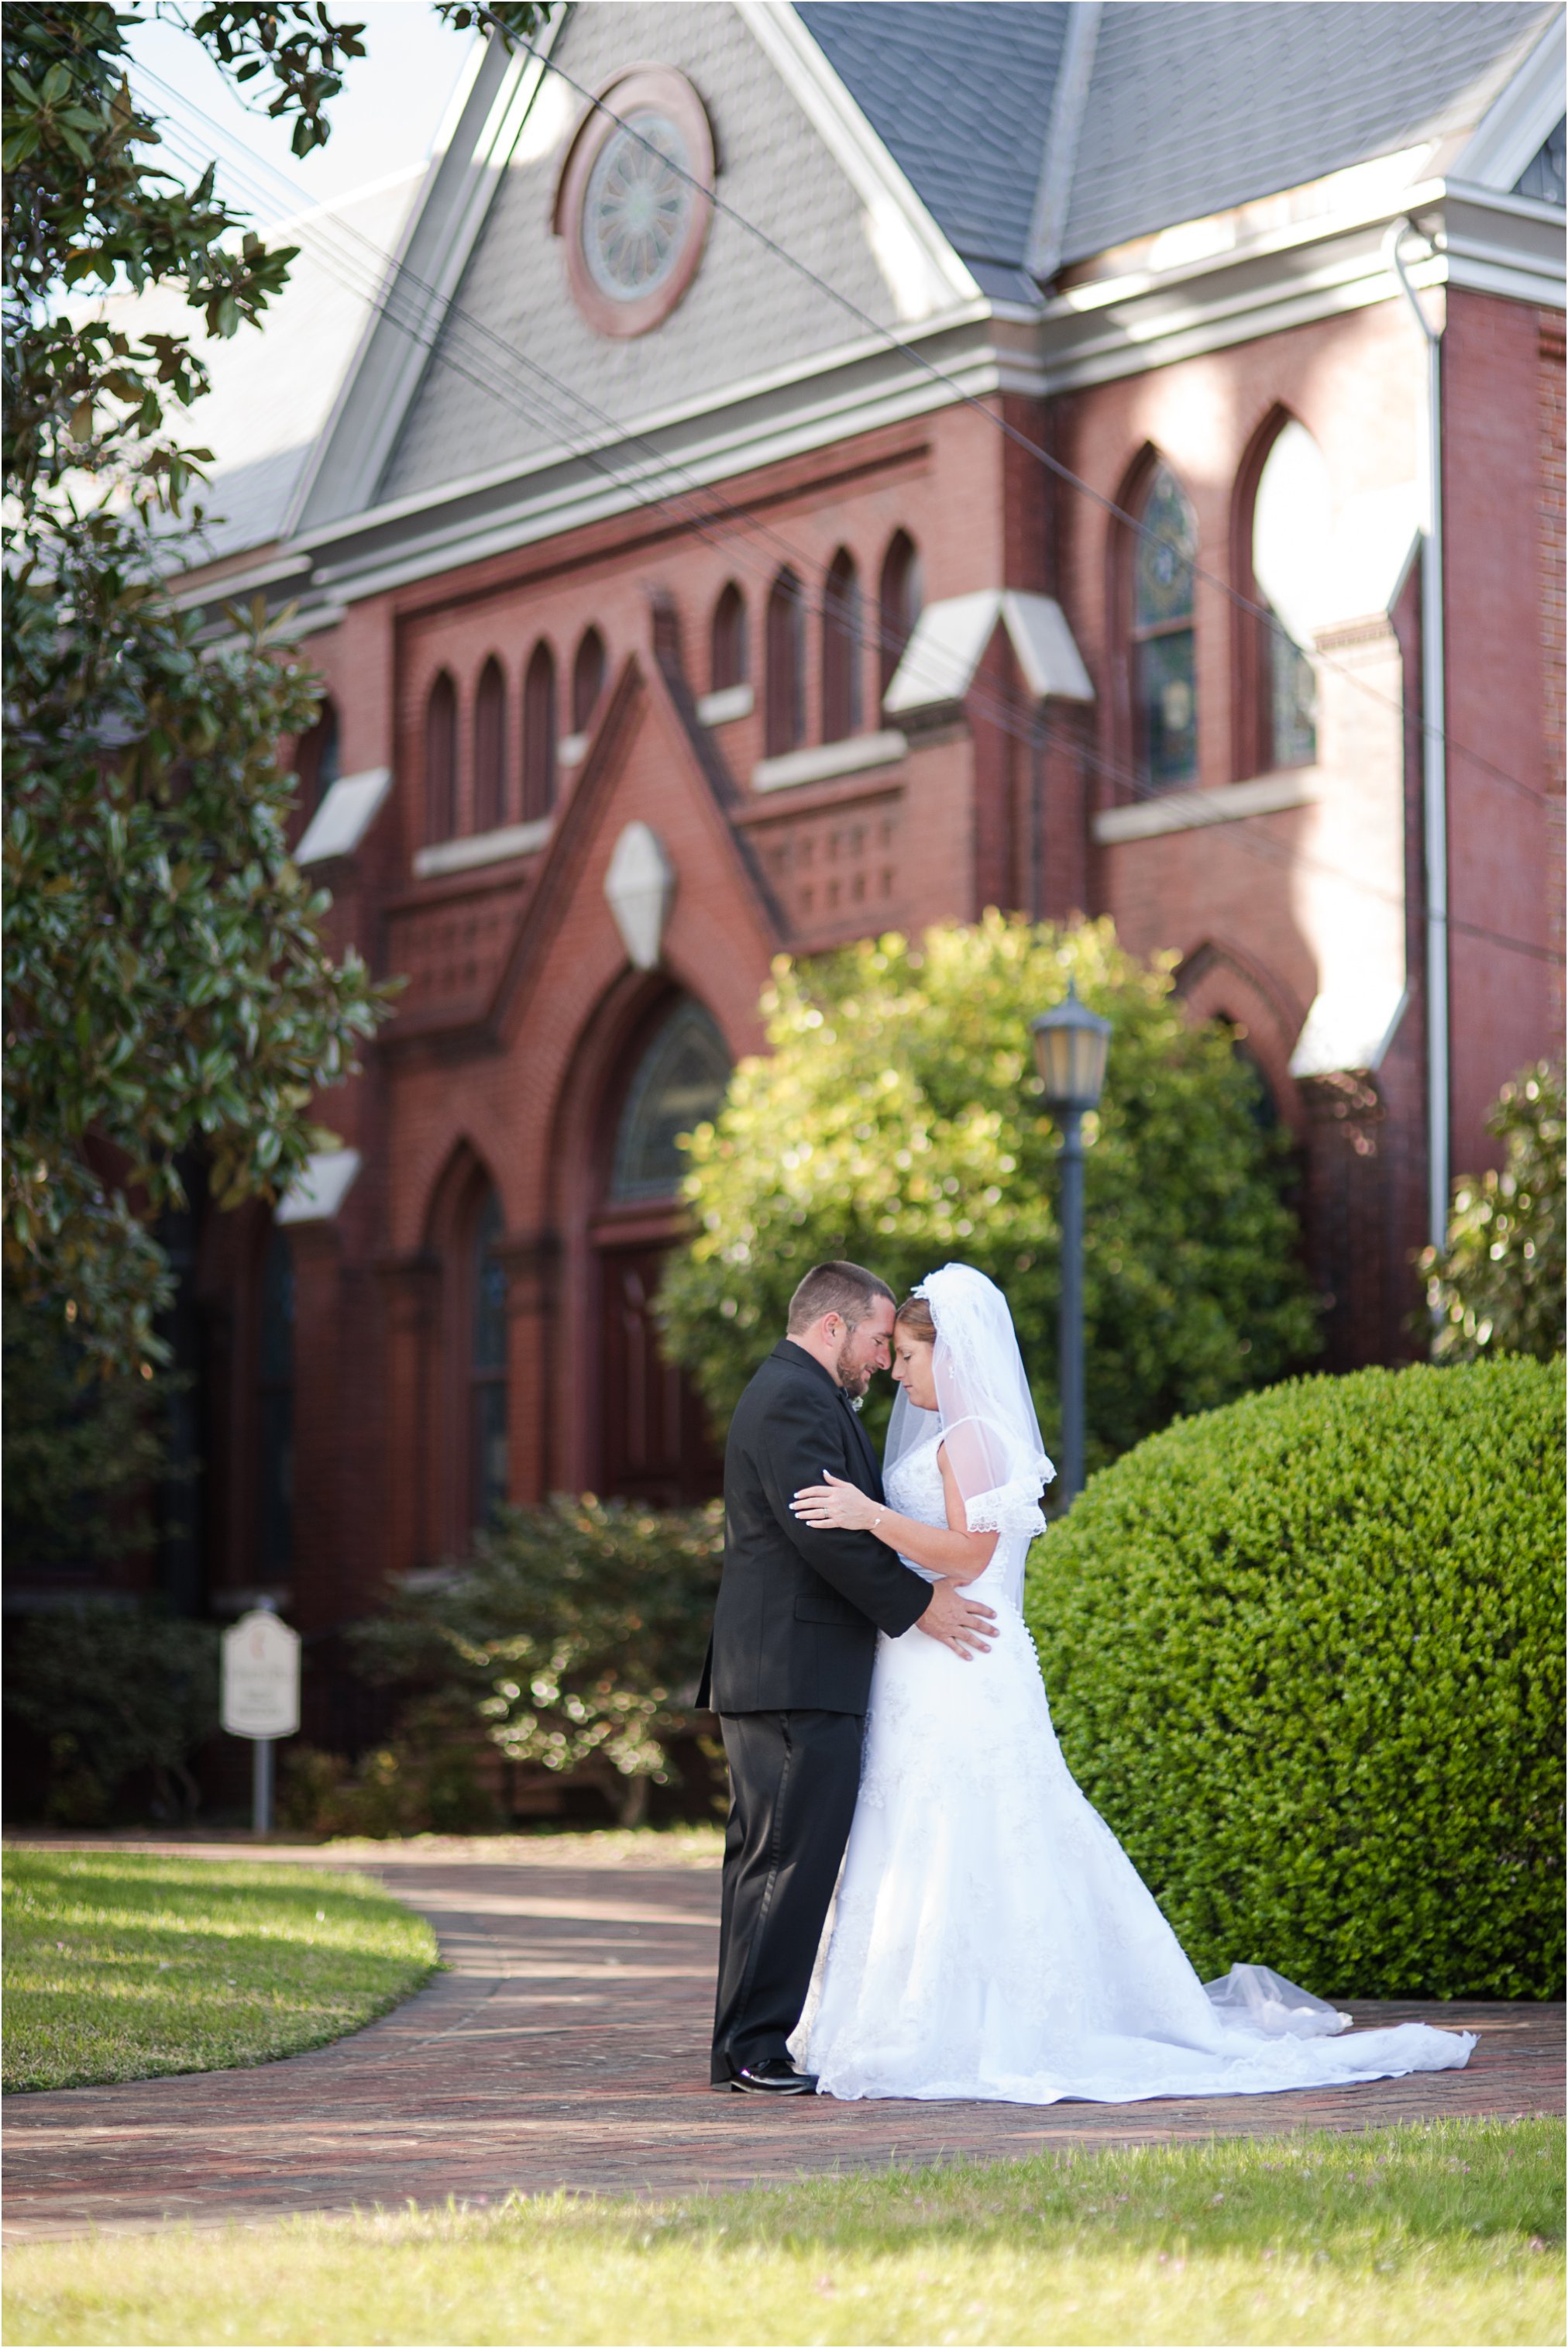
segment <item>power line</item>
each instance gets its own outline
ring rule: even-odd
[[[554,400],[528,396],[490,377],[483,354],[470,366],[444,347],[453,323],[475,334],[496,353],[543,378],[555,393],[591,415],[620,440],[650,448],[661,469],[671,474],[684,469],[662,453],[649,436],[633,432],[583,395],[567,386],[455,303],[409,317],[397,315],[393,305],[405,283],[438,303],[437,290],[406,269],[392,268],[391,256],[357,229],[323,207],[314,216],[330,220],[374,257],[375,284],[367,294],[365,275],[345,277],[343,270],[360,271],[360,264],[326,246],[327,266],[335,262],[337,278],[417,344],[484,394],[531,421],[544,420],[552,429],[565,430],[570,446],[573,427]],[[1404,894],[1385,889],[1364,875],[1242,831],[1231,843],[1273,865],[1314,870],[1405,911]],[[1020,709],[1012,696],[972,688],[967,696],[979,715],[1022,746],[1033,748],[1053,733],[1048,722]],[[808,567],[814,558],[792,544],[751,510],[702,484],[701,492],[738,528],[767,537],[793,561]],[[1109,759],[1093,746],[1076,741],[1067,747],[1107,780],[1149,802],[1163,797],[1144,777]],[[675,502],[655,484],[647,495],[638,483],[621,477],[600,450],[577,447],[576,452],[645,508]],[[1563,960],[1559,953],[1482,927],[1450,919],[1449,927],[1512,951],[1553,962]],[[747,550],[712,533],[710,513],[693,512],[689,517],[691,527],[744,567],[758,570]],[[138,69],[220,135],[220,128],[149,69]],[[198,165],[204,160],[199,149],[193,154],[177,137],[170,144],[180,160]],[[874,634],[886,650],[903,649],[879,623]],[[826,598],[810,603],[803,595],[801,604],[821,618],[828,613]],[[297,193],[280,170],[254,157],[293,197]],[[255,180],[241,168],[233,176],[251,186],[251,201],[258,191]],[[310,234],[312,221],[289,222],[290,233]],[[854,640],[867,641],[862,632]]]
[[[500,25],[491,10],[481,5],[477,12],[509,44],[522,49],[683,180],[697,194],[848,314],[944,386],[957,402],[975,409],[1017,448],[1137,535],[1163,544],[1153,527],[1082,479],[1059,458],[1030,438],[909,342],[878,320],[712,189],[703,183],[538,46]],[[1216,591],[1235,607],[1294,646],[1295,640],[1271,608],[1246,596],[1227,581],[1192,561],[1185,566],[1194,579]],[[1490,778],[1544,808],[1544,796],[1538,788],[1499,767],[1447,731],[1419,719],[1422,733],[1440,738]],[[1402,717],[1403,705],[1328,654],[1315,651],[1312,657]]]

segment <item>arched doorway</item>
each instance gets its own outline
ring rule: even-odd
[[[722,1461],[697,1396],[684,1375],[663,1357],[654,1304],[668,1254],[684,1229],[679,1188],[686,1166],[677,1138],[718,1112],[731,1071],[728,1054],[716,1025],[698,1003],[683,997],[642,1031],[623,1068],[618,1106],[609,1133],[600,1207],[592,1225],[600,1298],[599,1485],[603,1493],[663,1506],[688,1504],[711,1497],[722,1488]]]

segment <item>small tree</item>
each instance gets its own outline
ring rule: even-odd
[[[1568,1126],[1563,1076],[1542,1062],[1504,1085],[1486,1128],[1505,1145],[1502,1169],[1460,1179],[1454,1186],[1445,1251],[1429,1248],[1420,1258],[1434,1328],[1431,1349],[1434,1361],[1469,1361],[1512,1353],[1549,1359],[1563,1351],[1565,1303],[1564,1217],[1568,1205],[1568,1172],[1564,1145]]]
[[[723,1422],[759,1357],[782,1332],[788,1294],[812,1262],[838,1255],[863,1262],[900,1287],[955,1257],[985,1270],[1009,1294],[1050,1445],[1057,1414],[1055,1335],[1059,1284],[1057,1139],[1030,1058],[1028,1020],[1063,997],[1069,982],[1114,1025],[1105,1099],[1088,1127],[1086,1316],[1091,1463],[1106,1460],[1179,1414],[1209,1407],[1279,1376],[1316,1350],[1317,1319],[1300,1263],[1286,1142],[1257,1118],[1256,1076],[1216,1026],[1193,1025],[1173,994],[1170,959],[1144,965],[1119,948],[1111,922],[1033,927],[990,913],[978,926],[937,928],[917,944],[891,935],[802,966],[781,961],[764,1004],[772,1056],[742,1063],[719,1120],[692,1136],[687,1191],[701,1229],[661,1291],[669,1341]]]
[[[32,1615],[8,1646],[5,1706],[9,1718],[45,1742],[50,1764],[46,1814],[60,1825],[95,1825],[108,1817],[126,1780],[139,1771],[150,1773],[155,1797],[164,1816],[193,1814],[199,1800],[191,1757],[218,1725],[218,1632],[210,1626],[168,1617],[151,1606],[125,1609],[99,1600]]]
[[[184,427],[209,379],[198,344],[255,324],[285,283],[292,249],[269,251],[214,194],[215,167],[190,191],[157,165],[158,125],[133,99],[126,68],[129,34],[149,6],[14,0],[4,15],[4,601],[6,636],[4,1244],[7,1272],[30,1301],[70,1304],[73,1339],[100,1368],[147,1373],[165,1351],[153,1324],[170,1294],[168,1267],[150,1227],[159,1210],[181,1203],[180,1154],[204,1157],[221,1202],[281,1190],[318,1142],[312,1096],[343,1078],[384,1008],[353,950],[333,961],[323,928],[329,900],[297,871],[285,850],[294,786],[277,752],[313,719],[320,692],[261,613],[236,614],[225,646],[204,644],[199,616],[170,609],[161,578],[201,553],[191,492],[209,454]],[[323,143],[345,61],[364,54],[363,28],[301,0],[244,0],[195,10],[185,27],[235,84],[292,122],[296,154]],[[191,312],[189,333],[139,332],[87,306],[86,291],[179,285]],[[518,1],[437,0],[448,22],[528,36],[548,12]]]
[[[669,1741],[688,1725],[712,1617],[723,1543],[719,1509],[665,1511],[586,1496],[557,1498],[544,1508],[507,1509],[497,1528],[476,1538],[473,1558],[433,1584],[401,1591],[388,1613],[361,1625],[356,1641],[374,1673],[422,1690],[407,1725],[428,1740],[443,1729],[480,1729],[509,1758],[600,1784],[626,1825],[641,1821],[651,1783],[667,1783]]]

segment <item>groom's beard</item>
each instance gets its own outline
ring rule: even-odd
[[[841,1359],[837,1370],[837,1380],[847,1397],[852,1401],[858,1400],[866,1394],[874,1371],[874,1365],[850,1366]]]

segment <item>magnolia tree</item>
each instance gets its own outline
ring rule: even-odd
[[[190,190],[162,167],[158,123],[131,93],[128,39],[152,5],[15,0],[4,12],[4,489],[0,575],[7,649],[5,726],[4,1257],[11,1298],[45,1314],[78,1358],[148,1377],[163,1350],[154,1324],[171,1288],[154,1220],[183,1200],[182,1164],[203,1160],[220,1202],[279,1192],[317,1143],[313,1096],[343,1077],[384,1010],[357,956],[329,953],[322,926],[329,900],[290,862],[285,841],[293,788],[277,750],[313,720],[319,690],[260,612],[235,614],[220,644],[162,593],[166,572],[200,559],[200,399],[209,383],[203,345],[256,325],[286,282],[292,248],[269,249],[214,192],[215,170]],[[172,13],[250,102],[292,122],[296,154],[322,144],[346,62],[364,54],[363,26],[296,0]],[[104,312],[97,295],[177,286],[189,307],[184,332],[149,331]],[[439,4],[456,28],[485,23],[505,39],[536,32],[547,8]]]
[[[1427,1250],[1421,1260],[1433,1325],[1432,1355],[1438,1361],[1476,1360],[1512,1353],[1549,1359],[1563,1350],[1565,1295],[1564,1220],[1568,1197],[1564,1142],[1568,1130],[1563,1075],[1542,1063],[1505,1085],[1488,1121],[1488,1130],[1504,1144],[1504,1165],[1480,1177],[1463,1176],[1455,1183],[1445,1251]]]
[[[764,1003],[772,1056],[742,1063],[719,1120],[692,1137],[687,1192],[699,1229],[661,1291],[668,1341],[722,1425],[755,1364],[782,1332],[788,1296],[806,1267],[824,1257],[849,1257],[877,1271],[900,1291],[950,1258],[979,1266],[1008,1292],[1050,1446],[1058,1417],[1055,1338],[1059,1289],[1058,1137],[1032,1066],[1028,1021],[1064,997],[1069,983],[1113,1026],[1104,1100],[1087,1124],[1085,1307],[1090,1463],[1103,1462],[1178,1415],[1209,1408],[1281,1375],[1317,1350],[1317,1312],[1301,1266],[1288,1142],[1259,1112],[1258,1078],[1225,1031],[1192,1023],[1173,991],[1170,958],[1143,964],[1119,947],[1111,922],[1033,927],[990,913],[979,924],[864,942],[804,966],[781,961]]]

